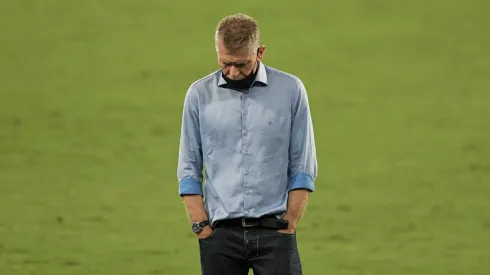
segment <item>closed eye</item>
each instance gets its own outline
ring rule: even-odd
[[[230,66],[234,66],[238,68],[241,68],[248,64],[250,62],[241,63],[227,62],[223,62],[224,65],[228,67]]]

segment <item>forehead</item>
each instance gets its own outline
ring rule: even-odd
[[[217,46],[218,54],[218,58],[223,61],[238,62],[242,61],[246,61],[252,58],[253,58],[253,54],[247,47],[243,48],[233,51],[231,51],[227,49],[220,43],[218,43],[218,48]]]

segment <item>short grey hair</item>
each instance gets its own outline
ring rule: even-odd
[[[233,51],[247,47],[248,47],[250,51],[255,51],[260,45],[260,33],[257,21],[253,18],[245,14],[238,13],[236,14],[227,16],[220,20],[216,28],[215,38],[216,50],[218,41],[222,41],[226,49]]]

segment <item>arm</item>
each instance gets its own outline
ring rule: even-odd
[[[207,220],[207,216],[204,205],[203,200],[202,184],[203,178],[202,170],[203,166],[201,144],[199,120],[199,113],[197,95],[195,88],[192,85],[187,92],[184,102],[182,120],[179,154],[178,167],[177,173],[179,184],[179,195],[183,198],[189,220],[192,222],[198,222]]]
[[[294,231],[297,224],[305,211],[310,192],[314,192],[314,181],[317,175],[317,168],[316,149],[314,137],[313,125],[306,91],[302,82],[298,80],[298,91],[295,98],[293,98],[292,113],[292,123],[289,153],[290,162],[288,171],[290,179],[288,187],[288,196],[287,211],[283,219],[289,220],[289,226],[288,231]]]

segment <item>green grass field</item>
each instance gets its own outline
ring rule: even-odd
[[[259,21],[266,50],[265,63],[301,77],[308,90],[316,134],[319,163],[319,177],[306,214],[299,226],[298,239],[305,275],[426,275],[487,275],[490,269],[490,69],[489,0],[391,1],[387,0],[307,1],[245,1],[241,2],[171,1],[134,1],[0,0],[0,275],[85,275],[200,274],[198,244],[190,230],[182,201],[178,196],[176,171],[182,102],[188,86],[197,79],[217,69],[213,38],[215,25],[222,16],[237,12],[249,13]]]

